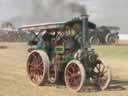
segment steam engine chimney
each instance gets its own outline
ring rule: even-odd
[[[87,14],[83,14],[81,15],[82,27],[82,42],[81,46],[82,44],[81,48],[83,53],[83,62],[86,66],[87,63],[86,60],[87,62],[87,54],[89,45],[88,40],[88,15]]]

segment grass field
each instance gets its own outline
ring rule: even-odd
[[[112,70],[113,76],[113,80],[111,84],[110,88],[104,91],[97,91],[92,88],[93,89],[88,88],[79,93],[75,93],[69,92],[67,88],[64,86],[49,85],[39,87],[32,84],[31,83],[28,79],[26,73],[26,68],[27,54],[28,56],[27,50],[28,46],[24,43],[0,43],[0,46],[7,46],[7,48],[5,49],[0,49],[0,96],[128,96],[128,46],[124,45],[114,46],[92,46],[97,49],[96,50],[99,55],[104,61],[106,63],[110,65]]]

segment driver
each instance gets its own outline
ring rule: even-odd
[[[52,40],[52,39],[56,37],[57,33],[58,32],[54,32],[50,30],[47,30],[47,31],[42,38],[43,38],[43,42],[42,45],[43,43],[43,48],[47,53],[49,57],[49,58],[51,61],[53,56],[54,46]]]

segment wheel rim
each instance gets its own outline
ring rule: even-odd
[[[42,81],[44,76],[44,65],[41,57],[39,53],[35,52],[33,52],[29,57],[27,65],[27,69],[28,75],[30,79],[33,83],[38,85],[41,84]]]
[[[57,65],[52,64],[52,65],[49,66],[48,75],[48,79],[50,83],[55,83],[57,80]]]
[[[110,44],[114,44],[116,41],[114,37],[110,36],[108,39],[108,43]]]
[[[109,38],[109,42],[112,44],[116,44],[118,41],[118,37],[116,36],[110,36]]]
[[[97,38],[95,38],[92,40],[92,44],[94,44],[98,45],[99,43],[99,39]]]
[[[95,44],[98,45],[100,43],[99,38],[93,36],[89,38],[91,39],[89,40],[91,44]]]
[[[100,61],[98,61],[94,69],[95,76],[93,77],[95,78],[94,83],[96,87],[103,90],[107,88],[109,85],[111,79],[111,75],[110,68],[104,64]]]
[[[72,91],[76,92],[80,91],[80,90],[84,84],[85,76],[85,71],[83,65],[77,61],[73,60],[75,61],[73,62],[68,63],[66,67],[64,77],[65,75],[65,81],[66,85],[68,88],[69,89]]]

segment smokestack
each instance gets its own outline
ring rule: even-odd
[[[86,66],[87,62],[87,54],[89,45],[88,40],[88,15],[87,14],[83,14],[81,15],[82,25],[82,49],[81,47],[83,54],[83,62]]]
[[[82,25],[82,34],[83,38],[82,36],[83,39],[82,40],[84,48],[88,48],[88,46],[86,46],[88,43],[88,15],[87,14],[83,14],[81,15]]]

